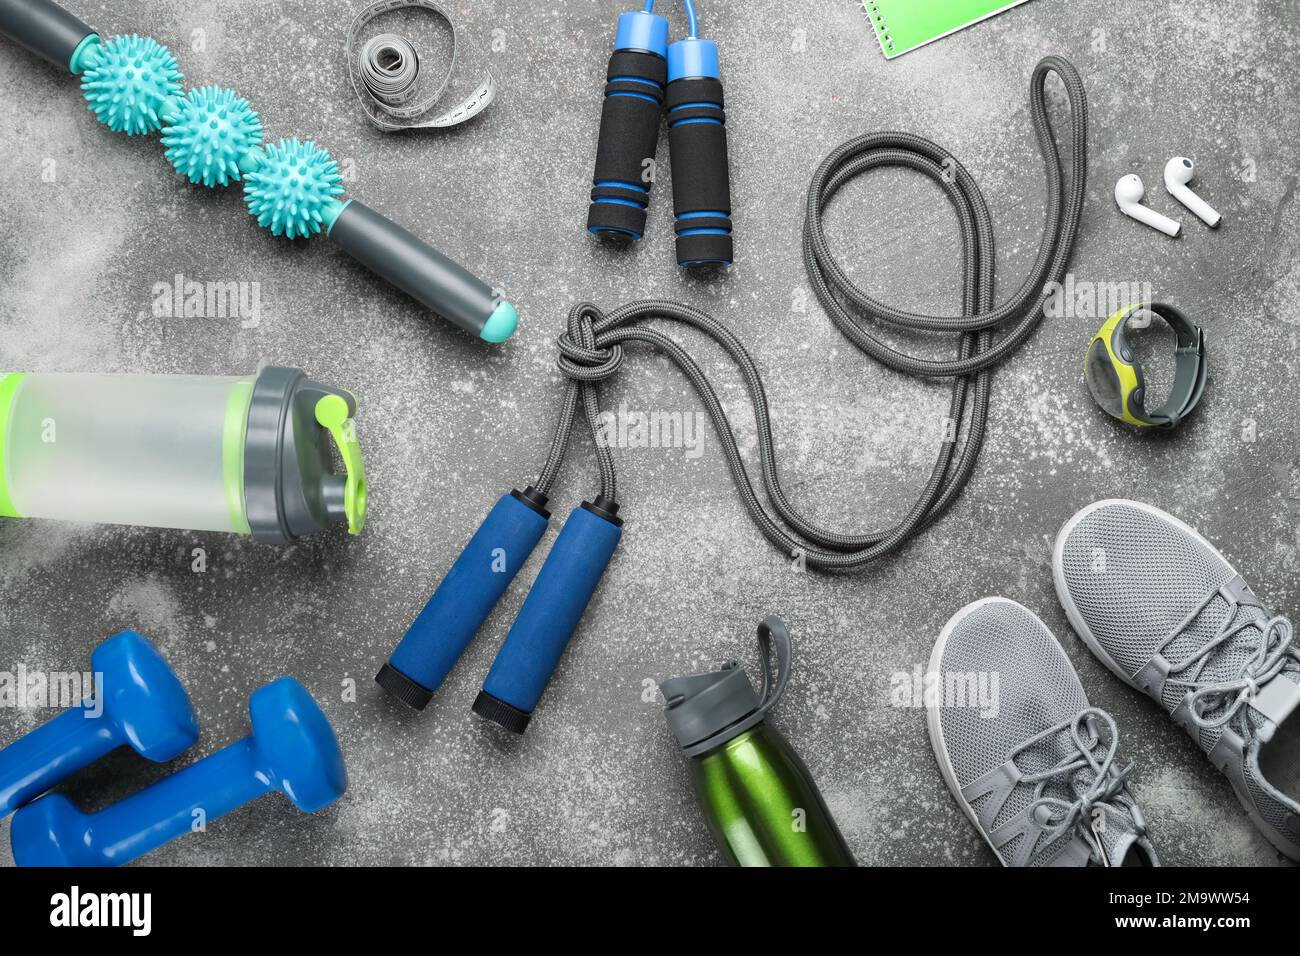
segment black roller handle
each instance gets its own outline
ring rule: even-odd
[[[498,296],[491,286],[399,225],[357,200],[349,200],[330,227],[327,235],[357,261],[396,287],[467,332],[491,343],[501,343],[513,334],[517,325],[517,314],[513,305]]]
[[[0,0],[0,31],[21,46],[59,67],[71,70],[74,53],[87,37],[96,32],[74,15],[50,0]]]

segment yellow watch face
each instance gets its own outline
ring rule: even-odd
[[[1090,391],[1098,405],[1110,415],[1135,426],[1148,427],[1153,423],[1135,417],[1130,410],[1130,397],[1140,386],[1138,372],[1132,363],[1124,361],[1114,350],[1114,341],[1117,332],[1138,306],[1124,308],[1111,316],[1092,340],[1085,362],[1085,378]]]

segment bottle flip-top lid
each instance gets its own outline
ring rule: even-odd
[[[360,533],[365,521],[369,493],[363,463],[352,420],[357,410],[357,399],[349,392],[313,381],[300,369],[269,366],[260,370],[252,388],[244,447],[244,493],[250,530],[257,540],[283,544],[332,525],[346,523],[351,534]],[[334,474],[331,439],[340,452],[346,474]]]
[[[671,733],[688,756],[695,756],[717,747],[762,722],[781,696],[789,679],[792,660],[792,645],[788,630],[780,617],[770,616],[759,625],[757,634],[762,656],[762,688],[756,693],[745,670],[735,661],[729,662],[717,671],[667,680],[659,685],[666,702],[666,715]],[[776,659],[776,679],[772,681],[770,661],[774,648]]]

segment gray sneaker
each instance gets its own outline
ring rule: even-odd
[[[1144,818],[1125,786],[1132,765],[1121,770],[1115,764],[1119,738],[1113,718],[1090,705],[1076,672],[1055,637],[1034,614],[1014,601],[990,597],[962,608],[946,624],[931,655],[924,694],[930,737],[943,776],[956,801],[1005,866],[1159,865],[1156,854],[1145,834]]]
[[[1125,682],[1155,699],[1198,744],[1230,782],[1253,822],[1282,854],[1300,861],[1300,716],[1291,717],[1300,701],[1300,665],[1290,621],[1269,611],[1221,554],[1191,527],[1152,506],[1125,500],[1105,500],[1089,506],[1070,519],[1057,538],[1053,560],[1056,590],[1075,630],[1100,661]]]

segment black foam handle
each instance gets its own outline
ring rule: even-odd
[[[0,31],[20,45],[57,66],[69,70],[73,54],[82,41],[96,32],[75,16],[50,0],[0,0]]]
[[[609,61],[587,228],[597,235],[638,239],[644,231],[667,74],[666,60],[653,54],[631,50],[616,50]]]
[[[672,81],[667,88],[666,103],[677,239],[675,243],[679,265],[716,264],[729,265],[733,259],[730,180],[723,89],[717,78],[696,77]]]

